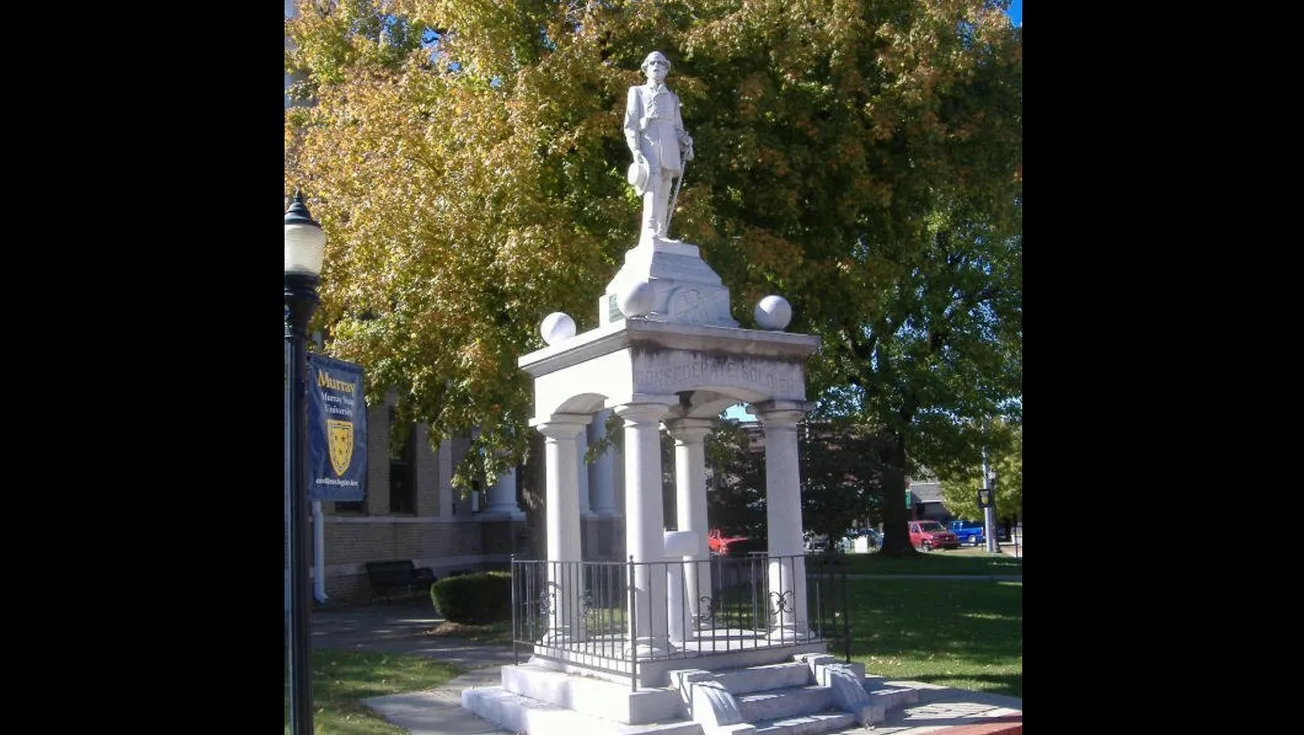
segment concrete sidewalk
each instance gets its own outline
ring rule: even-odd
[[[511,647],[480,644],[451,638],[426,636],[424,632],[444,620],[435,614],[428,600],[420,599],[410,602],[378,603],[370,605],[320,609],[313,612],[311,623],[314,649],[386,651],[428,657],[465,666],[468,672],[435,689],[367,699],[365,703],[390,722],[415,735],[514,735],[460,707],[463,689],[500,685],[500,667],[516,663]],[[919,704],[890,713],[887,721],[868,728],[857,728],[841,731],[849,735],[924,735],[1021,735],[1021,699],[936,686],[919,682],[891,681],[893,685],[919,689]],[[529,658],[529,651],[523,648],[519,652],[522,664]]]

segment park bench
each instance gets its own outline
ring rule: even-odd
[[[369,582],[373,591],[369,603],[377,597],[384,597],[388,603],[391,596],[399,593],[412,594],[427,591],[436,578],[431,568],[417,568],[411,560],[369,561],[365,565]]]

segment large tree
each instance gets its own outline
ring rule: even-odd
[[[998,420],[990,423],[985,430],[988,467],[994,477],[996,518],[1013,518],[1022,516],[1022,426]],[[984,514],[977,502],[977,489],[983,486],[981,463],[968,464],[959,462],[936,473],[941,483],[943,502],[952,513],[964,519],[983,520]]]
[[[801,445],[801,473],[804,528],[814,533],[824,535],[834,544],[850,529],[860,523],[876,526],[882,521],[883,489],[883,447],[890,438],[866,430],[856,420],[807,421]]]
[[[726,537],[745,536],[757,544],[748,548],[765,548],[758,544],[767,538],[764,472],[764,455],[752,448],[751,436],[741,422],[727,418],[722,418],[718,429],[709,434],[704,448],[710,477],[707,496],[709,525],[712,529],[720,529]]]
[[[1005,2],[988,0],[606,0],[414,0],[330,2],[304,2],[286,30],[295,42],[286,62],[316,106],[286,111],[286,186],[303,188],[329,237],[317,320],[334,354],[364,363],[372,392],[395,389],[403,415],[430,424],[432,440],[475,429],[476,448],[458,470],[458,484],[520,458],[526,451],[531,388],[515,359],[542,345],[536,326],[549,311],[569,312],[582,330],[596,326],[598,298],[636,238],[639,203],[622,178],[629,156],[619,130],[626,89],[641,82],[638,62],[653,48],[665,52],[697,155],[686,171],[671,234],[694,243],[732,291],[734,316],[750,327],[753,303],[768,292],[787,296],[796,313],[789,329],[822,336],[824,348],[810,361],[810,389],[824,414],[850,416],[893,439],[883,456],[886,523],[904,528],[904,482],[915,461],[934,464],[975,447],[964,418],[1002,414],[1021,391],[1021,36],[1004,15]]]

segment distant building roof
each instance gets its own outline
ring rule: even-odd
[[[936,482],[911,482],[909,488],[916,502],[927,503],[943,503],[940,483]]]

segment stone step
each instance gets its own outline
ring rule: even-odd
[[[876,675],[867,675],[864,680],[864,686],[873,701],[883,703],[887,710],[893,710],[918,703],[919,695],[918,690],[913,688],[889,685],[885,677]]]
[[[636,725],[687,718],[687,710],[678,692],[668,688],[653,688],[634,691],[630,686],[589,677],[572,676],[537,664],[527,663],[513,666],[504,666],[501,670],[502,688],[508,692],[616,722]]]
[[[824,733],[830,733],[857,727],[856,718],[847,712],[825,712],[779,719],[754,722],[756,729],[756,735],[818,735]]]
[[[882,704],[887,711],[899,709],[917,704],[919,699],[919,690],[907,687],[884,687],[875,689],[866,689],[873,702]]]
[[[517,733],[528,733],[532,735],[572,735],[594,733],[611,733],[617,735],[704,735],[702,727],[698,723],[685,719],[641,725],[624,724],[507,691],[501,687],[480,687],[462,690],[462,707],[502,729]]]
[[[807,685],[739,695],[735,697],[744,722],[755,722],[765,720],[776,720],[790,717],[820,713],[837,708],[831,687]]]
[[[604,734],[609,735],[755,735],[805,735],[820,735],[882,724],[890,711],[900,711],[919,702],[918,689],[888,684],[882,676],[865,676],[862,665],[835,662],[831,657],[802,655],[794,661],[720,670],[671,670],[672,686],[631,689],[627,684],[584,676],[577,676],[534,663],[502,667],[502,686],[464,690],[463,707],[510,732],[550,735]]]
[[[737,695],[810,685],[813,681],[812,674],[809,666],[801,662],[786,663],[757,666],[717,672],[714,678],[724,686],[730,693]]]

